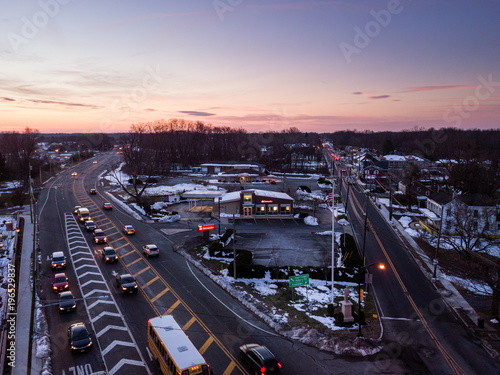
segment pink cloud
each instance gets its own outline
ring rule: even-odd
[[[473,88],[477,86],[471,85],[449,85],[447,86],[428,86],[412,87],[401,90],[400,93],[410,93],[414,92],[431,91],[439,90],[458,89],[464,89]]]

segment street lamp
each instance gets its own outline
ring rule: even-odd
[[[361,320],[361,303],[364,299],[364,294],[363,296],[364,291],[361,288],[361,284],[360,277],[358,274],[358,328],[358,337],[363,337],[361,326],[362,321]],[[378,265],[377,266],[380,270],[384,270],[386,266],[382,263],[374,263],[365,266],[363,265],[360,270],[363,270],[364,272],[368,272],[368,268],[374,265]]]

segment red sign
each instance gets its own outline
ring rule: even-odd
[[[273,200],[261,200],[261,203],[273,203]]]
[[[203,231],[214,230],[215,228],[215,224],[210,224],[208,225],[198,225],[198,231]]]

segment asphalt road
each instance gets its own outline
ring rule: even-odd
[[[278,335],[191,265],[179,254],[172,252],[172,245],[193,233],[187,232],[167,237],[160,229],[174,227],[169,224],[148,224],[133,219],[116,206],[110,211],[102,211],[102,204],[110,199],[99,186],[97,195],[89,195],[88,190],[96,185],[96,178],[100,174],[107,159],[117,157],[110,154],[98,156],[98,164],[86,161],[59,175],[40,196],[38,207],[41,217],[40,235],[42,260],[40,268],[42,290],[41,303],[47,306],[57,300],[50,288],[52,273],[48,257],[52,251],[63,251],[71,261],[66,271],[70,279],[70,288],[80,300],[76,313],[60,315],[55,305],[45,307],[51,337],[53,374],[89,374],[94,371],[114,369],[116,374],[145,373],[160,374],[159,368],[150,356],[146,340],[147,318],[171,313],[209,364],[216,374],[249,374],[249,369],[238,361],[238,347],[243,344],[254,342],[266,345],[278,358],[283,365],[282,374],[370,374],[379,372],[405,374],[415,373],[405,363],[405,358],[392,358],[387,350],[372,358],[343,358],[284,338]],[[82,226],[74,223],[71,211],[74,205],[87,206],[99,227],[105,231],[109,244],[117,250],[121,260],[116,264],[103,264],[96,251],[104,246],[92,244],[90,233],[78,230]],[[95,345],[89,353],[71,354],[66,336],[67,325],[78,321],[84,321],[91,327]],[[114,285],[114,273],[128,272],[136,276],[140,289],[139,294],[122,296]],[[141,246],[147,243],[156,243],[162,252],[158,258],[146,259],[141,252]],[[132,224],[137,231],[135,236],[125,236],[120,230],[124,224]],[[106,302],[96,303],[95,295],[108,295]],[[189,224],[180,222],[173,226],[188,229]],[[69,176],[73,169],[79,173],[77,177]]]
[[[364,219],[363,212],[367,212],[368,229],[365,243],[366,264],[373,275],[374,288],[380,307],[380,313],[384,328],[384,338],[393,348],[392,358],[403,358],[407,361],[412,361],[417,373],[442,374],[500,374],[500,367],[497,360],[492,359],[449,310],[431,283],[422,273],[412,257],[386,221],[357,185],[351,185],[349,191],[349,217],[361,248],[364,234]],[[383,272],[371,264],[385,263],[386,267]],[[344,183],[343,188],[344,199],[347,193],[347,187]]]

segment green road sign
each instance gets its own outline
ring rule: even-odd
[[[301,274],[303,275],[291,276],[289,278],[289,286],[291,287],[295,287],[300,286],[309,285],[309,275],[307,274]]]

